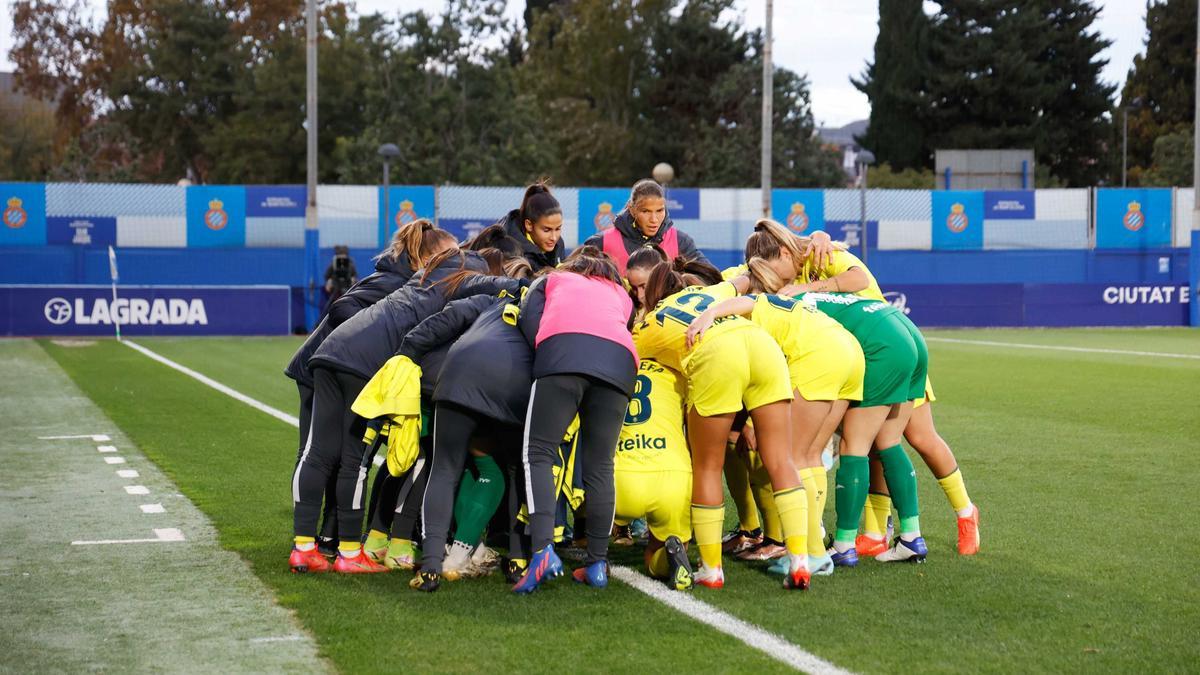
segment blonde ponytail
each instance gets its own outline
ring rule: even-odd
[[[413,269],[424,268],[432,256],[448,247],[456,245],[456,241],[451,233],[438,229],[429,219],[419,218],[405,224],[398,229],[388,247],[379,257],[386,257],[397,261],[402,254],[406,254]]]
[[[790,280],[781,279],[767,260],[762,257],[756,256],[750,258],[747,262],[750,274],[752,285],[757,288],[769,293],[775,293],[788,284]]]

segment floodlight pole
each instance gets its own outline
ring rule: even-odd
[[[317,0],[306,0],[305,22],[306,26],[306,147],[307,199],[305,211],[305,268],[306,284],[305,321],[307,330],[312,330],[319,319],[317,281],[319,277],[319,239],[317,209],[317,39]]]
[[[761,168],[762,211],[764,217],[770,217],[771,213],[772,149],[773,97],[773,69],[772,52],[773,30],[773,0],[765,0],[765,36],[763,50],[762,114],[762,145]]]
[[[385,241],[391,238],[391,227],[392,229],[390,206],[390,161],[395,158],[399,157],[401,153],[397,145],[391,143],[387,143],[382,145],[378,148],[377,153],[383,160],[384,204],[384,208],[382,220],[384,224],[383,229]]]
[[[1122,179],[1121,184],[1123,188],[1127,187],[1127,157],[1128,135],[1128,107],[1124,105],[1122,109],[1123,117],[1123,126],[1122,163]]]
[[[875,160],[873,153],[866,149],[859,151],[857,159],[859,170],[860,204],[860,235],[862,259],[865,265],[868,258],[868,243],[866,197],[868,168]]]

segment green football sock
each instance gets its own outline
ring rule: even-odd
[[[858,532],[859,522],[866,500],[869,487],[869,461],[867,457],[841,455],[835,479],[835,502],[837,518],[837,528],[835,539],[840,542],[854,542]]]
[[[901,534],[919,533],[919,508],[917,486],[913,464],[901,445],[897,444],[879,452],[879,457],[883,467],[885,479],[898,515]]]
[[[464,472],[455,506],[455,520],[457,525],[454,540],[473,546],[478,543],[486,526],[498,507],[503,496],[505,485],[504,477],[495,460],[488,456],[473,456],[479,478],[473,477],[470,471]]]

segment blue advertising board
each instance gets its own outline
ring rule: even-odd
[[[700,190],[696,188],[669,188],[666,192],[666,206],[669,216],[674,220],[700,220]]]
[[[458,219],[442,218],[437,221],[439,227],[453,234],[461,243],[472,238],[485,228],[493,224],[495,222],[484,218],[466,219]]]
[[[825,223],[823,228],[829,235],[833,241],[846,243],[849,252],[862,259],[863,255],[862,250],[863,239],[861,231],[861,223],[856,220],[852,221],[830,220]],[[878,221],[870,220],[866,222],[867,230],[867,239],[870,250],[874,251],[878,246]]]
[[[426,218],[432,221],[436,218],[435,207],[435,191],[433,186],[409,185],[389,186],[385,205],[385,195],[383,187],[377,189],[379,222],[378,245],[381,248],[385,246],[395,232],[402,226],[419,218]],[[391,212],[385,215],[386,210]]]
[[[0,285],[0,336],[74,335],[79,336],[108,336],[114,334],[114,323],[120,323],[122,335],[286,335],[291,329],[291,303],[289,286],[118,286],[116,301],[109,286],[64,285]]]
[[[824,191],[817,189],[774,189],[771,195],[772,218],[784,225],[796,235],[806,235],[819,230],[824,230],[826,226],[824,208]]]
[[[47,244],[45,188],[43,184],[33,183],[0,183],[0,246],[40,246]]]
[[[117,223],[115,217],[70,217],[52,216],[47,218],[47,243],[51,245],[67,245],[103,247],[116,244],[116,235]]]
[[[242,186],[201,185],[188,187],[186,193],[187,243],[188,247],[245,247],[246,188]]]
[[[1124,248],[1139,249],[1171,246],[1172,197],[1170,189],[1127,189],[1097,189],[1096,198],[1096,248]]]
[[[622,211],[629,196],[629,190],[622,188],[580,188],[578,192],[579,216],[578,237],[580,244],[594,234],[609,229],[617,215]],[[672,218],[680,217],[672,214]]]
[[[245,215],[252,218],[269,217],[285,217],[289,218],[304,217],[307,199],[307,191],[305,186],[285,185],[277,186],[245,186]]]
[[[1035,201],[1035,194],[1033,190],[1019,190],[1005,191],[989,190],[984,192],[984,218],[1002,220],[1036,220]]]
[[[980,191],[949,191],[932,191],[932,232],[931,241],[933,250],[981,250],[983,245],[984,193]]]
[[[1117,284],[931,284],[927,285],[901,285],[889,288],[884,295],[887,300],[904,311],[915,324],[927,327],[1058,327],[1081,326],[1169,326],[1186,325],[1190,300],[1188,286],[1180,284],[1121,285]]]

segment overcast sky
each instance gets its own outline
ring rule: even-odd
[[[861,73],[865,63],[872,56],[878,18],[878,0],[775,0],[775,61],[779,65],[808,75],[812,88],[812,98],[815,116],[820,126],[838,126],[869,116],[868,100],[850,84],[849,77]],[[1114,44],[1102,55],[1109,60],[1102,76],[1110,82],[1122,84],[1135,56],[1143,49],[1145,0],[1096,0],[1103,9],[1095,28]],[[445,0],[358,0],[357,5],[361,12],[402,13],[419,9],[435,13],[445,6]],[[10,71],[14,68],[7,55],[12,43],[11,0],[0,0],[5,9],[0,16],[0,70]],[[764,24],[765,6],[763,0],[737,0],[747,26],[760,27]],[[520,16],[525,4],[523,0],[509,0],[509,14]],[[100,0],[87,0],[102,11],[105,4]]]

